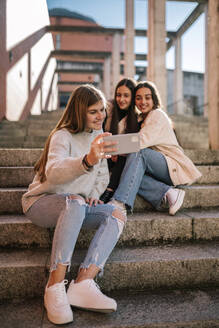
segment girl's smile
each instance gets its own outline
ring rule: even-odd
[[[86,121],[86,130],[100,130],[102,127],[103,122],[106,116],[106,112],[102,101],[100,101],[95,104],[88,107]]]
[[[144,114],[146,114],[152,110],[154,106],[154,103],[152,98],[152,94],[150,89],[145,87],[141,87],[143,88],[139,88],[136,92],[135,99],[135,103],[138,109]]]
[[[116,93],[116,101],[118,105],[121,110],[128,110],[129,106],[130,106],[132,97],[131,92],[129,88],[123,85],[119,87],[118,86]]]

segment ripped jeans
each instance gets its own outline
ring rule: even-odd
[[[69,195],[50,194],[42,197],[33,204],[26,214],[27,218],[31,220],[36,225],[44,227],[56,227],[54,234],[52,247],[50,271],[56,270],[57,264],[64,264],[68,265],[70,270],[71,259],[79,233],[81,229],[97,229],[88,249],[86,256],[80,268],[88,268],[91,264],[95,264],[102,271],[106,261],[116,244],[122,232],[124,225],[124,221],[117,218],[112,214],[115,209],[114,205],[106,204],[99,204],[95,206],[88,206],[83,199],[71,199]]]

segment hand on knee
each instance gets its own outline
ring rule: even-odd
[[[67,200],[74,200],[79,201],[77,202],[81,205],[84,205],[86,203],[84,198],[82,196],[78,195],[76,195],[72,194],[72,195],[67,196]]]

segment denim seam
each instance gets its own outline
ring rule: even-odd
[[[104,267],[104,266],[108,258],[108,257],[106,258],[104,262],[100,263],[100,261],[95,259],[94,254],[95,253],[97,253],[97,251],[96,251],[100,244],[100,240],[102,239],[104,231],[104,229],[102,229],[98,238],[98,245],[95,245],[95,248],[93,249],[93,253],[89,260],[90,260],[89,264],[86,264],[85,260],[80,266],[80,268],[87,268],[92,264],[96,265],[99,269],[100,268],[102,272]],[[115,219],[111,213],[106,219],[106,225],[110,223],[108,222],[112,219],[113,224],[115,222],[117,225],[119,235],[117,235],[116,242],[117,242],[120,236],[122,231],[121,230],[119,226],[119,223],[117,218]],[[116,220],[117,222],[114,221]]]
[[[69,259],[61,259],[61,261],[58,254],[57,256],[57,238],[54,238],[53,236],[53,244],[51,258],[50,272],[56,270],[58,264],[62,264],[67,262],[68,264],[68,272],[70,271],[71,265],[71,260],[73,252],[73,248],[72,247],[72,251],[70,254]],[[77,199],[69,199],[69,197],[66,197],[66,206],[62,211],[60,215],[59,220],[62,221],[66,211],[67,209],[68,211],[69,203],[77,203],[81,206],[85,206],[86,208],[86,203],[82,204],[79,203]],[[62,227],[62,226],[60,223],[58,227],[56,226],[57,231],[55,232],[58,233],[61,231]],[[54,251],[54,250],[56,250],[56,254]],[[63,260],[63,263],[62,262]]]
[[[98,245],[95,245],[95,248],[93,249],[93,253],[91,257],[91,263],[88,264],[90,265],[85,265],[83,261],[82,266],[83,268],[83,265],[86,269],[87,268],[92,264],[94,264],[98,267],[102,269],[103,268],[105,263],[103,264],[98,264],[99,262],[95,259],[94,254],[94,253],[98,253],[96,251],[100,243],[100,239],[101,239],[103,235],[104,229],[102,229],[102,232],[101,230],[100,235],[98,239]],[[108,222],[110,217],[109,218],[109,215],[106,219]],[[94,263],[93,262],[94,260]]]
[[[141,157],[142,157],[141,153],[140,152],[136,162],[135,171],[135,175],[133,175],[133,179],[130,182],[128,186],[127,191],[124,198],[124,203],[127,203],[127,199],[129,198],[130,194],[131,191],[136,178],[139,165]],[[130,207],[130,204],[126,204],[129,205]]]

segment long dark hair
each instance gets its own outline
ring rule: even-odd
[[[113,134],[118,134],[119,114],[118,116],[119,107],[116,101],[116,99],[117,89],[122,86],[126,86],[131,92],[131,102],[128,108],[127,113],[127,117],[126,124],[125,133],[131,133],[138,132],[139,128],[137,120],[137,115],[135,111],[135,101],[134,92],[136,85],[136,81],[130,78],[125,78],[120,81],[119,82],[116,86],[114,95],[113,106],[112,118],[109,131]]]
[[[134,93],[134,98],[135,98],[137,90],[139,90],[141,88],[147,88],[151,90],[153,103],[154,104],[153,109],[161,108],[162,106],[161,98],[157,88],[155,84],[153,82],[149,81],[141,81],[143,82],[139,82],[135,88]]]
[[[87,108],[102,100],[103,105],[106,109],[106,101],[103,93],[92,85],[85,84],[80,86],[73,91],[69,99],[64,112],[61,118],[54,129],[53,129],[48,137],[43,151],[41,155],[34,168],[35,172],[39,174],[41,183],[46,181],[45,169],[48,157],[49,146],[50,144],[51,138],[55,132],[64,128],[68,130],[71,134],[76,134],[85,130],[87,113]]]
[[[162,104],[160,95],[158,90],[156,86],[153,82],[149,81],[143,81],[138,83],[134,91],[134,97],[136,96],[136,92],[141,88],[147,88],[151,90],[152,98],[153,102],[153,106],[152,110],[158,109],[158,108],[162,109]],[[176,131],[174,127],[174,125],[170,117],[167,114],[170,123],[177,138],[177,136]],[[148,113],[145,115],[147,118]]]

